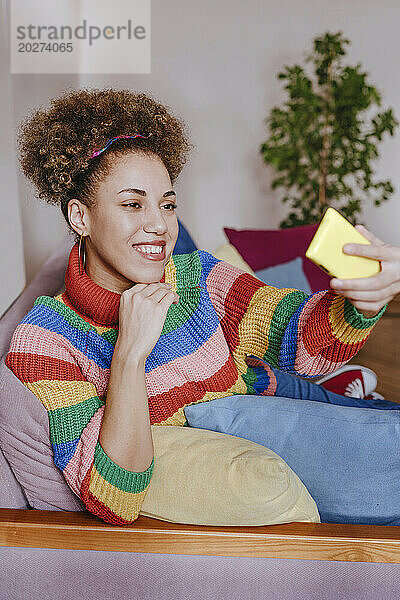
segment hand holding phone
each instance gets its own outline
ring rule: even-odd
[[[330,275],[341,279],[345,279],[365,277],[370,277],[380,272],[380,265],[379,261],[369,258],[357,256],[351,256],[343,252],[343,246],[348,243],[367,244],[371,242],[366,238],[348,221],[337,211],[330,206],[326,211],[316,232],[306,252],[306,256]]]
[[[343,238],[339,242],[344,258],[364,258],[369,260],[368,264],[378,263],[380,269],[374,274],[368,276],[358,262],[357,270],[354,270],[354,262],[348,278],[342,278],[342,268],[337,269],[334,264],[332,275],[339,278],[331,279],[330,286],[339,294],[348,298],[355,307],[367,317],[371,317],[375,315],[400,292],[400,248],[386,243],[381,240],[362,225],[357,225],[354,229],[362,238],[361,242],[346,237],[343,249]],[[318,261],[321,266],[321,261],[326,262],[318,250]],[[328,270],[330,265],[323,268]],[[324,249],[324,255],[328,254]],[[339,255],[341,261],[343,256]],[[350,224],[350,228],[354,227]],[[313,242],[315,235],[309,248]]]

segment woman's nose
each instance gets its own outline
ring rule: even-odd
[[[144,222],[144,230],[155,231],[161,234],[167,230],[167,224],[160,210],[157,209],[153,210],[147,211]]]

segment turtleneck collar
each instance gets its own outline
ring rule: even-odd
[[[75,243],[70,252],[69,259],[65,275],[65,292],[72,306],[78,310],[81,314],[89,317],[97,323],[106,326],[117,327],[119,318],[119,307],[121,294],[106,289],[98,285],[89,277],[85,271],[79,274],[79,261],[78,242]],[[160,282],[165,283],[165,269]]]

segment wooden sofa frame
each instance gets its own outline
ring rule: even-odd
[[[56,511],[0,508],[0,546],[70,549],[79,550],[104,550],[122,552],[132,552],[168,554],[277,558],[359,562],[400,563],[400,528],[396,526],[314,523],[301,522],[264,526],[235,526],[225,527],[179,524],[162,521],[140,515],[133,524],[125,526],[116,526],[106,523],[89,512]]]

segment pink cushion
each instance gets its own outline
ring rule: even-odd
[[[56,467],[53,461],[53,451],[50,443],[49,424],[47,412],[44,406],[32,392],[21,382],[7,366],[4,355],[0,360],[0,447],[17,480],[18,481],[29,504],[33,509],[82,511],[86,508],[83,503],[71,490],[65,480],[61,470]]]
[[[305,252],[317,228],[318,224],[283,229],[271,230],[258,230],[238,229],[223,227],[229,241],[237,250],[252,270],[256,271],[292,260],[300,256],[303,262],[303,269],[313,292],[329,288],[330,278],[318,267],[305,257]]]

